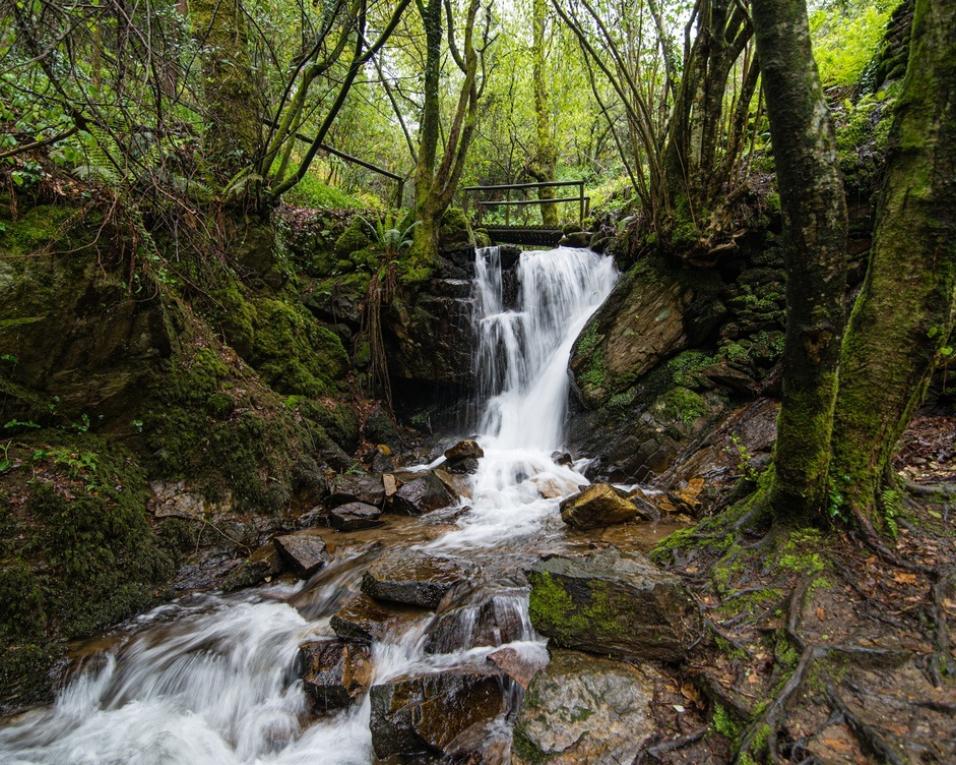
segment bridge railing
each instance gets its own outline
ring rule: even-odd
[[[570,180],[568,181],[553,181],[469,186],[462,189],[465,194],[465,210],[470,211],[471,195],[475,195],[504,192],[504,199],[475,199],[477,223],[481,224],[485,210],[501,206],[505,206],[505,225],[511,225],[510,208],[533,205],[541,207],[550,204],[561,204],[578,203],[578,224],[582,225],[589,212],[590,198],[585,195],[585,180]],[[544,188],[566,188],[574,187],[578,190],[577,196],[566,196],[549,199],[511,199],[511,191],[527,192]]]

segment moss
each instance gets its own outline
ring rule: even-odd
[[[368,227],[360,217],[355,216],[334,244],[334,253],[340,260],[348,260],[348,256],[352,253],[367,248],[371,243],[370,233]]]
[[[28,209],[15,221],[4,219],[0,228],[0,248],[7,250],[12,254],[26,255],[42,247],[56,243],[64,238],[72,217],[77,215],[78,210],[70,206],[52,205],[38,205]]]
[[[449,207],[442,216],[439,228],[439,241],[444,244],[461,243],[469,242],[474,240],[469,221],[463,210],[458,207]]]
[[[740,734],[740,727],[733,719],[728,712],[725,707],[718,703],[714,705],[714,708],[711,720],[711,727],[717,733],[723,736],[733,743],[738,741]]]
[[[343,449],[347,451],[352,451],[358,446],[359,438],[359,421],[353,409],[347,404],[329,399],[316,400],[301,396],[288,396],[284,402],[285,406],[296,411],[302,416],[317,424]]]
[[[255,307],[243,294],[237,283],[233,282],[222,288],[212,291],[211,295],[216,304],[213,319],[218,325],[229,344],[243,357],[250,355],[254,346],[255,328],[257,317]]]
[[[703,382],[701,371],[712,365],[714,361],[713,357],[703,352],[691,350],[682,352],[667,363],[667,368],[670,373],[672,382],[676,385],[688,388],[693,388],[701,386]]]
[[[253,355],[254,365],[278,392],[320,396],[334,390],[348,368],[348,356],[338,335],[315,321],[308,313],[291,303],[276,299],[263,299],[256,304],[259,318]]]
[[[700,394],[682,386],[677,386],[666,392],[654,402],[653,408],[660,416],[672,421],[678,421],[686,425],[692,424],[698,419],[708,413],[709,409],[705,400]]]

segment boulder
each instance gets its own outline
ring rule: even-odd
[[[413,552],[408,550],[398,550],[392,554],[382,556],[369,567],[362,579],[362,592],[377,600],[434,609],[451,590],[465,583],[474,575],[474,571],[449,558]]]
[[[566,234],[559,242],[559,246],[575,247],[580,248],[584,248],[589,247],[593,233],[585,231],[577,231]]]
[[[647,665],[638,666],[570,651],[553,651],[550,663],[531,680],[522,709],[516,721],[512,750],[512,762],[516,765],[534,765],[545,762],[551,765],[616,765],[635,762],[645,746],[651,741],[657,727],[652,712],[655,685],[668,679],[657,670]]]
[[[457,474],[473,474],[477,472],[479,468],[478,460],[474,458],[465,458],[454,462],[446,462],[442,464],[442,467],[449,472]]]
[[[427,629],[424,649],[425,653],[449,653],[484,646],[496,646],[522,639],[532,639],[533,635],[525,628],[522,610],[514,597],[493,597],[478,606],[471,605],[445,612],[439,615]]]
[[[429,471],[404,483],[397,491],[391,499],[391,506],[395,511],[409,515],[420,515],[455,504],[456,499],[444,484],[433,472]]]
[[[569,466],[573,464],[573,459],[571,454],[567,452],[555,451],[550,455],[551,460],[558,465]]]
[[[617,491],[614,487],[608,484],[593,484],[577,494],[562,501],[560,506],[562,520],[570,526],[582,530],[598,528],[628,522],[638,517],[638,511],[636,505]]]
[[[331,559],[323,538],[309,531],[302,531],[275,537],[273,541],[277,549],[292,571],[302,578],[308,577],[317,572]]]
[[[382,513],[381,509],[373,505],[360,502],[350,502],[339,506],[330,511],[328,515],[329,526],[340,531],[352,531],[380,526],[384,523],[379,519]]]
[[[444,455],[446,459],[450,463],[458,462],[467,459],[479,459],[484,457],[484,452],[480,445],[474,439],[467,439],[459,442],[445,451]]]
[[[404,629],[422,616],[422,611],[415,608],[384,604],[362,593],[358,593],[349,598],[331,618],[330,625],[336,635],[345,640],[367,643],[384,641],[387,637],[395,637],[403,633]]]
[[[299,655],[303,684],[313,710],[317,715],[347,707],[367,690],[372,678],[371,650],[367,644],[350,643],[339,639],[331,638],[306,642],[299,646]]]
[[[514,648],[505,646],[491,653],[486,657],[486,661],[492,664],[507,674],[524,689],[527,689],[535,674],[543,668],[548,662],[528,655]]]
[[[579,557],[554,556],[540,561],[527,572],[531,586],[529,612],[533,626],[558,646],[629,659],[679,660],[701,635],[700,611],[677,577],[660,569],[641,553],[622,553],[611,547],[603,551]]]
[[[331,507],[353,502],[359,502],[382,507],[385,497],[385,491],[381,476],[377,475],[359,475],[341,474],[336,476],[330,481],[328,502]]]
[[[448,490],[454,495],[459,497],[472,498],[473,494],[473,488],[470,480],[463,475],[455,473],[451,473],[441,468],[436,468],[433,472],[445,485]]]
[[[451,670],[432,674],[399,677],[385,684],[373,686],[370,693],[372,745],[378,758],[396,757],[411,758],[415,762],[428,762],[433,758],[467,756],[492,737],[490,728],[512,710],[514,682],[510,677],[492,667]]]

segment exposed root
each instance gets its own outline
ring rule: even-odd
[[[655,744],[642,751],[633,762],[632,765],[648,765],[651,761],[658,762],[661,760],[661,755],[677,750],[701,740],[708,733],[708,727],[705,726],[689,734]]]
[[[869,725],[854,715],[832,685],[828,685],[827,694],[831,703],[842,715],[847,724],[854,733],[862,746],[872,754],[879,758],[879,761],[891,765],[908,765],[908,760],[902,759],[894,749]]]

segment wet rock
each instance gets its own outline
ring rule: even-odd
[[[652,493],[637,487],[628,492],[627,497],[636,507],[640,517],[651,522],[659,520],[663,512],[677,512],[677,509],[664,493],[660,492]]]
[[[395,476],[390,473],[382,474],[382,481],[386,500],[392,497],[397,492],[399,485]]]
[[[372,677],[371,649],[368,645],[347,642],[339,639],[330,638],[302,643],[299,648],[299,659],[301,663],[303,684],[313,710],[318,715],[350,706],[369,687]]]
[[[422,616],[423,612],[419,609],[415,608],[384,604],[360,592],[349,598],[330,620],[330,625],[337,636],[345,640],[366,643],[377,641],[384,641],[387,637],[399,635],[410,624]]]
[[[701,627],[699,610],[676,576],[661,570],[640,553],[623,553],[611,548],[600,552],[578,557],[555,556],[536,563],[528,573],[531,586],[529,612],[534,627],[558,646],[631,659],[654,659],[669,661],[680,659],[699,638]]]
[[[646,665],[638,666],[570,651],[553,651],[548,667],[536,674],[531,682],[515,726],[512,756],[513,765],[530,765],[545,762],[555,765],[616,765],[633,762],[654,735],[657,726],[652,715],[655,684],[667,680],[660,672]]]
[[[376,527],[384,524],[380,519],[382,513],[381,509],[373,505],[360,502],[351,502],[334,508],[328,515],[329,526],[340,531],[351,531]]]
[[[449,653],[482,646],[497,646],[531,636],[526,634],[520,607],[514,597],[493,597],[478,606],[471,605],[445,612],[439,615],[427,630],[424,651],[428,653]]]
[[[384,556],[373,563],[363,576],[362,590],[365,594],[378,600],[434,609],[451,590],[465,583],[474,575],[474,571],[449,558],[411,552],[407,550],[400,550]]]
[[[357,475],[341,474],[334,477],[329,485],[329,491],[328,504],[333,507],[352,502],[358,502],[381,507],[384,502],[386,492],[380,475]]]
[[[467,458],[454,462],[446,462],[441,466],[451,473],[460,474],[473,474],[477,472],[479,468],[479,463],[477,459],[473,458]]]
[[[489,667],[447,671],[435,674],[400,677],[386,684],[373,686],[370,693],[372,745],[378,758],[397,757],[416,758],[414,762],[428,762],[430,757],[467,756],[491,738],[490,727],[512,709],[514,683],[509,676]]]
[[[560,505],[562,521],[575,528],[585,530],[623,523],[637,518],[638,512],[635,504],[623,496],[610,484],[593,484],[577,494],[564,500]]]
[[[471,482],[465,475],[450,473],[440,468],[436,468],[433,472],[445,485],[448,490],[455,496],[469,498],[473,497],[473,491]]]
[[[578,490],[578,484],[574,481],[557,476],[551,475],[538,474],[529,479],[535,486],[542,497],[549,499],[555,499],[568,496]]]
[[[487,656],[486,660],[508,675],[523,688],[527,689],[535,674],[545,666],[548,662],[534,659],[511,647],[503,647]]]
[[[550,456],[551,460],[557,465],[568,466],[572,465],[573,461],[572,455],[568,452],[554,451]]]
[[[444,455],[447,461],[452,463],[467,459],[479,459],[484,457],[484,451],[476,441],[472,439],[467,439],[459,442],[445,451]]]
[[[275,543],[268,543],[259,547],[245,560],[228,574],[222,584],[222,588],[227,591],[231,591],[255,585],[268,580],[284,571],[285,565]]]
[[[404,483],[391,499],[390,505],[395,511],[409,515],[420,515],[455,504],[456,499],[444,484],[433,472],[429,471]]]
[[[592,236],[591,232],[581,231],[567,233],[559,242],[559,246],[585,248],[589,246],[591,241]]]
[[[292,571],[302,578],[308,577],[320,570],[331,558],[321,537],[309,531],[303,531],[275,537],[273,541],[280,554]]]

